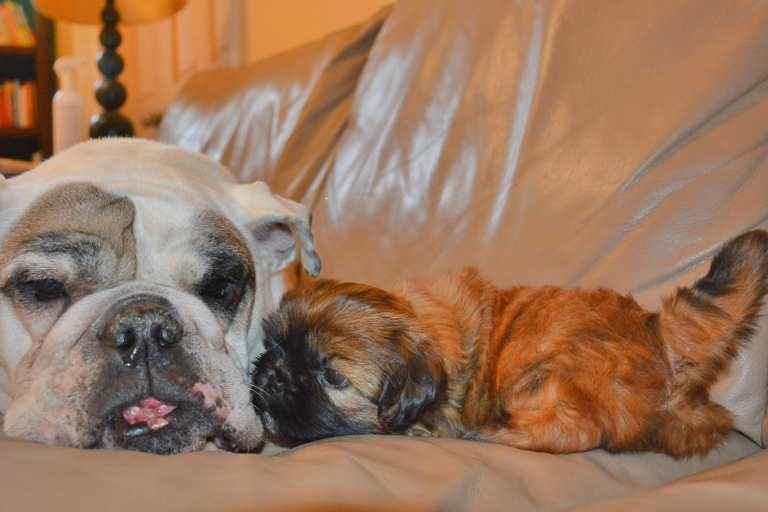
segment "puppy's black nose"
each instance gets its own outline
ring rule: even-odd
[[[129,367],[134,367],[142,357],[149,357],[157,353],[157,349],[166,349],[176,344],[182,339],[183,329],[177,317],[176,311],[165,298],[147,294],[141,294],[123,300],[116,304],[112,308],[105,316],[104,323],[99,334],[99,338],[105,345],[113,347],[121,352],[124,364]]]
[[[253,382],[256,389],[271,396],[278,391],[280,386],[279,384],[279,380],[276,369],[273,365],[265,365],[254,374]]]
[[[258,408],[266,408],[269,400],[274,399],[282,399],[286,386],[290,381],[290,372],[285,359],[280,356],[280,352],[272,350],[262,355],[256,362],[252,379],[252,396],[254,404]]]

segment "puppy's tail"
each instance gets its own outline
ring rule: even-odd
[[[664,300],[659,317],[659,333],[664,342],[672,371],[668,408],[659,433],[659,441],[663,450],[678,456],[687,456],[697,453],[704,453],[722,439],[732,427],[732,417],[726,409],[709,401],[709,388],[737,355],[739,348],[751,338],[755,321],[768,288],[768,232],[755,229],[728,242],[713,259],[708,274],[689,288],[679,288],[674,295]]]

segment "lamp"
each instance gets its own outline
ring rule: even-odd
[[[95,97],[105,111],[92,117],[90,127],[91,138],[110,136],[132,136],[134,132],[130,120],[119,112],[119,108],[125,103],[127,93],[122,83],[116,79],[123,69],[124,61],[117,51],[121,41],[121,36],[115,26],[121,21],[126,24],[143,23],[161,19],[174,14],[186,4],[185,0],[33,0],[34,7],[44,15],[57,20],[83,24],[104,24],[100,34],[100,42],[104,48],[98,59],[98,68],[104,77],[96,86]]]

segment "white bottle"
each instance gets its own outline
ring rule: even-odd
[[[84,118],[84,101],[76,89],[76,76],[83,62],[82,59],[70,57],[59,57],[54,64],[54,70],[59,80],[60,88],[54,95],[52,104],[53,130],[53,152],[57,153],[85,139],[86,134]]]

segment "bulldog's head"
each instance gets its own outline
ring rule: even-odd
[[[314,249],[307,210],[302,206],[271,194],[263,183],[238,185],[224,168],[207,158],[162,144],[139,140],[115,139],[84,143],[58,155],[31,172],[0,184],[0,410],[5,412],[4,431],[9,436],[80,447],[126,448],[159,453],[175,453],[202,449],[210,440],[227,449],[251,450],[261,442],[261,426],[249,403],[248,364],[262,349],[261,317],[278,302],[283,290],[282,270],[294,259],[297,237],[301,243],[301,262],[309,274],[317,274],[320,263]]]

